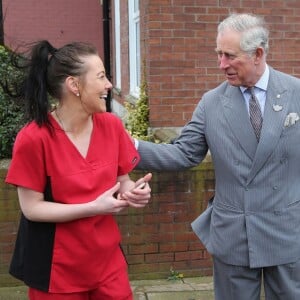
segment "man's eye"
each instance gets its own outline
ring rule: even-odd
[[[221,58],[224,56],[226,59],[232,60],[236,58],[236,55],[230,54],[229,53],[217,52],[218,57]]]
[[[236,55],[231,54],[227,54],[227,58],[231,60],[235,59],[236,57]]]

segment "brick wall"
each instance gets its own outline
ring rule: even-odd
[[[204,162],[199,167],[186,171],[173,173],[167,172],[153,173],[153,179],[151,184],[153,195],[150,205],[146,208],[142,210],[131,209],[124,215],[119,216],[118,220],[122,232],[123,240],[122,244],[128,260],[130,277],[133,279],[166,278],[171,267],[183,273],[187,276],[211,275],[212,271],[211,266],[211,260],[206,250],[195,235],[191,230],[190,223],[205,209],[208,200],[212,195],[214,191],[214,174],[211,162]],[[136,170],[135,174],[139,174]]]
[[[270,28],[270,52],[268,58],[269,64],[278,69],[300,77],[300,45],[299,41],[300,21],[300,1],[292,1],[274,0],[270,1],[238,0],[204,1],[200,0],[140,0],[141,18],[141,44],[143,56],[146,60],[146,64],[150,111],[150,127],[179,127],[184,125],[190,118],[195,106],[205,91],[215,87],[219,83],[225,79],[217,64],[217,58],[214,50],[217,27],[218,23],[226,17],[231,11],[255,13],[264,16]]]
[[[102,22],[103,22],[101,1],[97,0],[89,0],[88,2],[79,0],[69,0],[65,1],[57,0],[46,1],[34,0],[2,0],[4,27],[4,40],[6,45],[14,49],[17,47],[22,49],[22,45],[34,42],[41,39],[48,39],[55,47],[59,47],[66,43],[73,41],[84,41],[93,43],[98,49],[103,58],[103,29]]]
[[[153,173],[153,179],[151,184],[153,195],[151,202],[144,210],[129,209],[118,215],[117,219],[123,238],[122,245],[128,261],[130,278],[135,279],[168,278],[171,268],[182,273],[186,276],[212,275],[211,258],[191,229],[190,224],[205,208],[208,200],[214,192],[214,175],[212,163],[208,161],[203,163],[198,167],[188,171],[173,173],[165,172]],[[8,268],[15,240],[19,217],[19,208],[16,191],[14,187],[4,184],[7,169],[2,167],[0,161],[0,286],[20,284],[8,274]],[[142,171],[135,171],[131,177],[136,178],[141,176]]]

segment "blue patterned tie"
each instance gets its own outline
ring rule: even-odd
[[[246,89],[250,92],[251,98],[250,96],[249,107],[250,121],[252,125],[256,136],[258,141],[259,141],[261,129],[262,127],[262,120],[263,122],[261,110],[257,99],[254,92],[254,87],[253,87]]]

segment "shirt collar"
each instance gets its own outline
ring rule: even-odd
[[[257,82],[256,81],[255,87],[256,87],[264,91],[267,91],[267,88],[269,79],[269,75],[270,73],[268,65],[267,64],[265,70],[263,74]],[[244,86],[240,86],[242,93],[248,88]]]

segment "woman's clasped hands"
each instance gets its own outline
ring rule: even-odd
[[[128,204],[129,206],[137,208],[142,208],[146,206],[148,204],[151,197],[151,189],[149,185],[149,182],[153,176],[150,172],[143,177],[136,181],[134,187],[129,189],[124,192],[118,194],[118,199],[125,200]]]
[[[100,214],[117,213],[128,207],[141,208],[145,207],[148,204],[151,197],[151,189],[148,182],[152,179],[152,174],[148,173],[143,177],[139,179],[135,182],[128,179],[127,175],[118,177],[118,182],[111,188],[106,191],[93,201],[94,211],[95,214]]]

